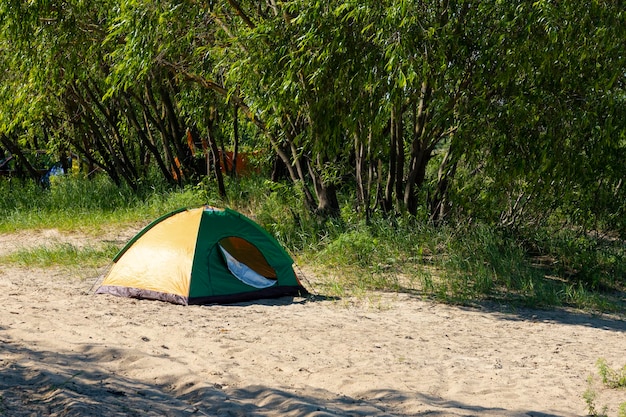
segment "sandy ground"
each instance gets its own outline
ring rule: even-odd
[[[290,298],[224,306],[182,306],[93,294],[94,279],[81,279],[61,269],[43,270],[0,265],[0,416],[452,416],[580,416],[588,413],[583,396],[591,374],[597,375],[596,360],[603,357],[613,369],[626,365],[626,321],[621,317],[595,316],[569,311],[506,310],[495,306],[464,308],[437,304],[412,295],[375,293],[364,299]],[[78,245],[91,243],[83,236],[44,231],[0,236],[0,253],[43,242],[67,242]],[[626,400],[626,391],[604,389],[595,381],[596,406],[608,406],[608,416],[617,416],[617,406]],[[123,242],[132,235],[130,231],[101,239]],[[308,275],[309,284],[315,286],[315,278]]]

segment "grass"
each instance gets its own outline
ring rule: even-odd
[[[604,358],[599,358],[596,363],[602,384],[604,388],[616,390],[626,388],[626,364],[621,369],[611,369]],[[583,396],[588,408],[588,415],[595,417],[608,417],[608,406],[602,406],[598,410],[597,399],[597,392],[594,388],[594,375],[589,375],[587,382],[587,388]],[[626,402],[622,402],[619,406],[618,413],[618,417],[626,417]]]
[[[163,185],[146,185],[136,191],[124,186],[118,188],[105,177],[101,176],[91,180],[78,177],[58,179],[48,190],[30,182],[0,180],[0,193],[6,197],[0,200],[0,233],[13,232],[19,230],[38,229],[55,227],[60,230],[79,230],[97,234],[110,225],[120,225],[150,220],[166,212],[185,206],[192,206],[205,203],[207,196],[192,187],[181,189],[170,189]]]
[[[407,219],[390,224],[387,219],[346,229],[329,238],[314,251],[304,254],[304,263],[317,265],[317,272],[327,271],[334,296],[367,289],[412,292],[444,302],[464,304],[487,300],[533,308],[546,308],[569,306],[590,311],[619,312],[624,308],[624,300],[612,295],[624,290],[624,283],[599,266],[595,280],[601,286],[587,286],[583,280],[571,277],[555,268],[539,265],[524,247],[525,242],[512,238],[502,231],[482,225],[476,225],[470,228],[459,226],[434,226]],[[615,251],[615,265],[623,266],[626,262],[623,250],[618,247],[605,248]]]
[[[105,176],[89,180],[71,177],[57,181],[47,191],[29,183],[0,181],[0,192],[9,197],[0,201],[0,233],[47,228],[79,232],[95,236],[110,228],[122,228],[139,223],[146,223],[167,212],[181,207],[205,204],[231,207],[251,216],[279,240],[301,264],[313,271],[318,278],[315,290],[331,296],[364,295],[374,290],[414,293],[443,302],[464,304],[489,300],[509,305],[542,308],[568,306],[598,312],[623,312],[625,304],[626,246],[620,240],[607,240],[563,230],[531,230],[514,232],[479,223],[435,226],[412,216],[388,217],[374,214],[367,222],[345,202],[341,215],[335,218],[319,218],[305,209],[301,190],[255,177],[236,180],[228,179],[228,198],[220,198],[211,183],[172,189],[160,183],[145,184],[136,191],[114,186]],[[0,263],[11,263],[28,266],[81,265],[104,266],[119,248],[106,246],[82,247],[60,244],[23,249],[0,258]]]
[[[626,388],[626,364],[621,369],[617,370],[610,368],[604,358],[600,358],[596,363],[602,382],[606,387],[615,389],[622,388]]]
[[[88,246],[80,247],[67,243],[58,243],[50,245],[42,245],[30,248],[21,248],[7,255],[0,256],[0,264],[12,264],[25,267],[30,267],[45,268],[55,266],[63,266],[69,268],[76,268],[81,267],[96,268],[107,264],[121,248],[113,244],[106,244],[95,247]]]

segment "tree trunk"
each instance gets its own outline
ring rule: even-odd
[[[119,131],[117,114],[116,110],[107,107],[101,102],[102,92],[98,91],[96,85],[92,83],[90,88],[89,82],[85,80],[82,84],[88,96],[91,100],[91,104],[99,111],[107,122],[109,134],[117,145],[117,149],[110,145],[111,154],[114,155],[113,161],[116,163],[116,168],[124,178],[133,183],[137,181],[138,177],[134,163],[128,156],[126,146],[124,145],[122,136]],[[108,102],[115,108],[121,107],[115,102]]]
[[[183,145],[183,139],[185,136],[185,130],[181,127],[175,107],[171,98],[171,89],[165,87],[170,84],[168,79],[166,83],[159,83],[159,92],[163,105],[164,122],[163,124],[166,129],[170,144],[172,144],[176,154],[176,161],[183,179],[188,173],[186,168],[191,157],[189,149]]]
[[[355,167],[356,193],[358,207],[363,207],[364,211],[367,212],[368,191],[365,184],[364,173],[366,169],[366,155],[365,144],[359,139],[359,132],[354,132]]]
[[[170,160],[165,161],[163,157],[168,158],[168,154],[161,154],[158,149],[157,142],[154,137],[152,131],[152,126],[157,126],[160,124],[152,114],[152,106],[148,103],[140,95],[133,94],[132,97],[142,106],[143,124],[146,129],[139,129],[145,132],[146,139],[145,144],[153,155],[155,156],[158,165],[164,177],[169,184],[176,184],[177,180],[174,176],[174,172],[167,166]]]
[[[315,211],[318,215],[325,216],[327,215],[334,216],[338,215],[339,211],[339,204],[336,192],[336,187],[332,184],[324,184],[319,176],[314,173],[312,169],[310,169],[313,180],[316,195],[318,203],[317,207]]]
[[[28,160],[24,154],[19,146],[11,141],[4,133],[0,137],[0,141],[3,145],[11,154],[15,155],[20,164],[24,166],[28,172],[30,176],[34,179],[39,180],[40,174],[32,165]]]
[[[275,155],[273,159],[271,175],[271,182],[277,182],[283,179],[290,179],[288,170],[286,165],[279,155]]]
[[[281,126],[285,134],[284,144],[287,149],[286,151],[282,148],[278,140],[271,135],[269,135],[273,148],[284,163],[294,184],[301,187],[303,191],[305,199],[305,204],[308,210],[315,211],[315,199],[306,183],[306,171],[308,167],[303,167],[303,164],[307,164],[306,160],[300,155],[297,148],[294,143],[295,133],[291,128],[285,126],[286,121],[281,119]],[[292,155],[289,157],[288,151]]]
[[[395,188],[395,183],[399,180],[397,177],[397,163],[404,163],[398,159],[399,154],[398,149],[399,145],[397,135],[397,130],[395,127],[398,108],[394,105],[392,108],[391,113],[389,135],[390,139],[389,162],[387,180],[384,195],[382,202],[384,212],[390,212],[393,207],[393,192]]]
[[[239,149],[239,137],[238,114],[238,105],[234,103],[233,108],[233,149],[232,168],[231,175],[233,178],[237,177],[237,161]]]
[[[162,119],[159,115],[159,107],[154,97],[152,90],[149,85],[146,85],[145,91],[147,100],[155,114],[153,118],[157,128],[161,135],[163,152],[166,158],[174,179],[179,185],[182,185],[182,173],[180,169],[179,162],[172,153],[171,142],[169,132]]]
[[[458,163],[458,159],[451,163],[452,147],[450,147],[446,153],[440,166],[438,172],[438,179],[435,191],[429,202],[430,214],[430,220],[436,223],[443,221],[449,212],[450,207],[448,201],[448,191],[450,182],[455,174]]]
[[[432,156],[432,146],[427,141],[426,134],[427,108],[427,103],[430,98],[431,89],[425,80],[422,84],[421,93],[418,105],[413,107],[414,128],[409,165],[409,172],[404,189],[404,204],[410,214],[416,215],[417,209],[417,197],[415,194],[415,189],[421,187],[425,178],[426,167]]]
[[[81,115],[73,124],[85,128],[85,132],[92,136],[93,143],[103,161],[100,165],[118,186],[121,182],[120,177],[134,190],[137,186],[137,175],[133,168],[123,160],[120,159],[120,155],[114,145],[116,141],[111,139],[119,139],[119,133],[117,129],[117,123],[111,115],[109,110],[100,103],[100,98],[89,87],[88,83],[83,81],[82,86],[84,93],[77,85],[73,85],[67,90],[68,94],[73,96],[73,99],[67,99],[65,104],[70,114],[80,111]],[[125,158],[124,153],[121,158]]]
[[[371,160],[373,133],[370,125],[367,130],[367,140],[366,144],[360,137],[363,133],[362,130],[354,133],[355,164],[356,168],[355,174],[356,180],[357,203],[362,209],[366,217],[366,221],[369,221],[371,213],[372,204],[371,200],[374,175],[374,161]]]
[[[404,139],[403,114],[402,106],[399,103],[396,107],[394,122],[391,127],[396,132],[394,133],[396,140],[396,167],[395,178],[396,176],[395,185],[395,198],[398,206],[402,206],[403,201],[404,166],[405,162]]]
[[[339,214],[340,210],[339,204],[336,192],[336,188],[334,184],[327,184],[323,182],[322,178],[318,172],[313,166],[313,162],[308,164],[309,170],[309,174],[313,182],[318,204],[315,212],[320,215],[324,216],[328,215],[335,216]],[[318,159],[316,165],[321,168],[323,165]]]
[[[208,144],[214,161],[213,168],[217,183],[218,187],[218,192],[221,197],[226,198],[227,196],[220,164],[220,153],[213,134],[213,125],[214,120],[210,120],[208,124],[208,129],[207,133],[208,137]]]

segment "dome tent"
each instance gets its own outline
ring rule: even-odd
[[[183,305],[194,304],[229,303],[272,297],[304,295],[308,292],[299,282],[293,268],[294,261],[278,242],[255,222],[233,210],[205,206],[198,208],[177,210],[155,220],[136,235],[114,258],[113,264],[96,293],[138,298],[161,300]]]

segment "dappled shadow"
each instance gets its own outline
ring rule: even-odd
[[[169,384],[152,384],[118,375],[100,365],[113,357],[122,357],[124,353],[113,348],[104,349],[100,346],[84,346],[81,352],[54,352],[39,350],[33,346],[25,346],[9,339],[2,339],[0,343],[2,358],[0,362],[0,416],[13,417],[54,415],[67,417],[78,416],[209,416],[284,416],[302,417],[341,416],[486,416],[530,416],[557,417],[532,411],[484,407],[414,392],[401,392],[393,390],[380,390],[363,392],[357,397],[340,395],[321,389],[306,387],[288,389],[254,385],[243,387],[224,387],[211,381],[185,384],[177,389],[172,389],[178,381],[169,381]]]
[[[484,407],[417,393],[401,392],[394,390],[376,390],[364,392],[357,397],[338,395],[322,389],[307,388],[291,391],[269,387],[252,385],[245,387],[225,390],[217,397],[214,392],[195,390],[180,397],[207,415],[273,416],[308,417],[339,416],[365,416],[380,417],[403,416],[466,416],[557,417],[557,415],[527,410],[509,410],[497,407]]]
[[[568,325],[589,327],[606,330],[619,331],[621,332],[626,331],[626,310],[616,314],[606,313],[596,313],[567,308],[562,308],[556,307],[549,309],[519,307],[512,303],[492,301],[478,301],[472,300],[462,304],[450,304],[462,309],[470,311],[479,311],[497,314],[502,320],[514,320],[544,322],[550,322]],[[424,300],[429,300],[428,294],[411,288],[400,288],[395,292],[405,294],[415,299]],[[438,300],[433,302],[440,303]]]
[[[556,307],[549,309],[518,307],[510,303],[502,303],[494,301],[472,301],[462,304],[449,304],[461,309],[471,311],[479,311],[497,314],[501,320],[541,322],[590,327],[599,329],[626,332],[626,311],[616,314],[597,314],[574,309]],[[285,306],[293,304],[303,304],[328,301],[340,301],[341,297],[316,294],[310,294],[305,297],[284,297],[269,299],[262,299],[230,304],[232,306],[250,306],[254,305],[273,306]],[[425,301],[429,299],[427,293],[409,288],[401,288],[393,293],[401,293],[417,300]],[[437,304],[441,301],[432,301]]]
[[[492,302],[481,302],[471,307],[464,306],[459,308],[479,310],[492,313],[498,313],[498,317],[503,320],[515,320],[538,322],[563,324],[566,325],[590,327],[598,329],[623,332],[626,332],[626,319],[623,315],[613,314],[596,314],[567,308],[539,309],[519,308],[504,304],[500,304]]]
[[[0,416],[12,417],[57,415],[62,416],[110,416],[114,415],[139,416],[190,415],[191,405],[177,399],[158,385],[153,385],[112,374],[97,364],[103,355],[120,356],[116,349],[101,351],[99,355],[42,351],[6,339],[0,341],[2,356],[0,363]]]

